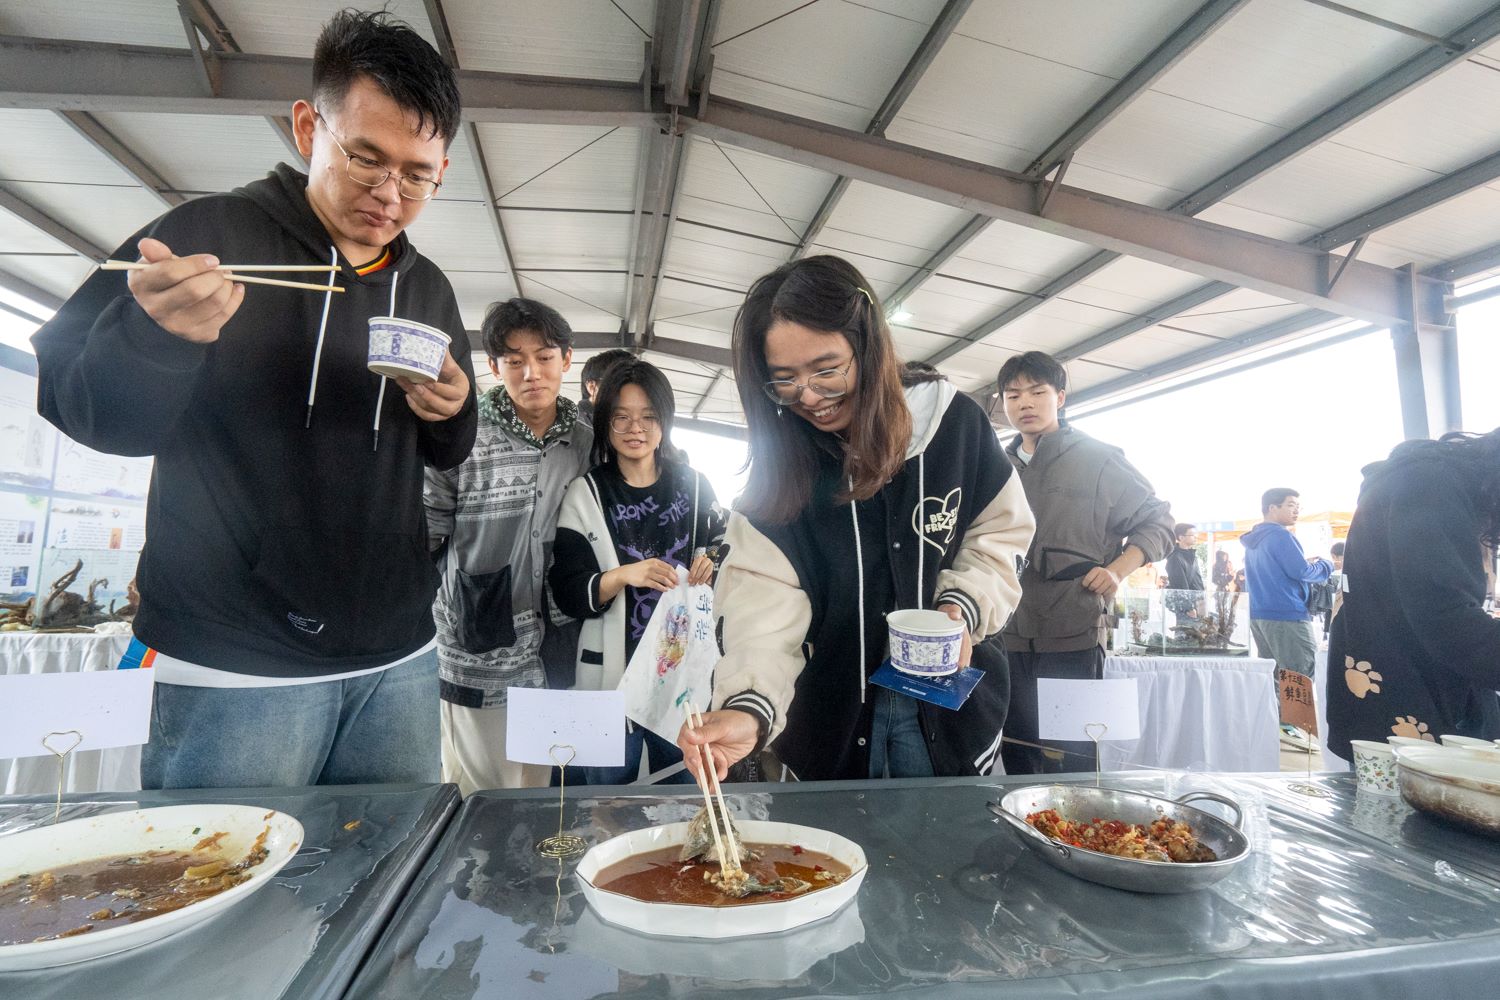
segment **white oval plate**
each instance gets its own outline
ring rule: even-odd
[[[263,831],[269,829],[264,844],[269,853],[264,861],[248,870],[251,877],[240,885],[182,908],[145,919],[64,939],[0,946],[0,972],[50,968],[112,955],[158,941],[204,922],[264,886],[297,852],[305,836],[300,822],[288,815],[258,806],[195,804],[110,813],[37,828],[0,838],[0,884],[20,875],[95,859],[158,850],[190,850],[205,837],[225,832],[219,843],[224,857],[233,860],[243,857]]]
[[[795,845],[826,854],[849,867],[852,874],[842,883],[789,899],[719,907],[668,903],[650,903],[598,888],[592,881],[602,869],[637,854],[684,843],[689,823],[676,823],[625,833],[590,849],[579,862],[577,873],[585,896],[601,919],[639,933],[665,937],[717,939],[776,933],[819,920],[834,913],[855,897],[868,867],[864,853],[858,844],[831,832],[803,826],[765,821],[735,820],[735,824],[744,842]]]

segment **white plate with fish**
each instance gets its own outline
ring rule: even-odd
[[[857,844],[837,834],[805,826],[765,821],[735,821],[742,848],[749,851],[743,868],[760,887],[748,895],[730,898],[715,890],[709,878],[717,878],[718,865],[709,863],[701,819],[629,832],[591,848],[579,862],[577,873],[586,898],[601,919],[635,932],[664,937],[721,939],[783,932],[828,917],[855,898],[867,869],[865,854]],[[684,844],[690,857],[697,846],[696,861],[683,857]]]
[[[208,804],[175,806],[108,813],[0,837],[0,972],[50,968],[108,956],[156,942],[204,922],[264,886],[297,853],[304,836],[302,825],[291,816],[262,807]]]

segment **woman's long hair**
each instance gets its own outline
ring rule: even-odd
[[[837,256],[819,255],[789,263],[755,281],[736,317],[733,336],[734,371],[740,399],[749,429],[748,482],[738,508],[771,523],[784,524],[798,517],[811,501],[818,468],[819,436],[825,434],[794,414],[779,414],[762,387],[771,377],[766,359],[766,333],[778,321],[790,321],[816,330],[843,334],[851,345],[855,360],[854,411],[843,454],[843,486],[835,496],[841,502],[870,499],[901,469],[911,435],[913,422],[902,389],[902,368],[877,296],[857,269]]]
[[[672,454],[670,442],[675,412],[675,396],[669,381],[662,371],[648,362],[633,357],[613,363],[601,379],[594,406],[593,423],[594,434],[591,455],[591,464],[598,465],[615,460],[615,450],[610,439],[611,422],[623,388],[633,384],[643,390],[657,416],[662,436],[656,455],[658,474],[662,473],[664,456]]]

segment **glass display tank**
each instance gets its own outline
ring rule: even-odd
[[[1115,654],[1199,656],[1250,656],[1249,618],[1249,595],[1232,591],[1187,591],[1150,588],[1121,588],[1116,597],[1117,626],[1114,647]]]

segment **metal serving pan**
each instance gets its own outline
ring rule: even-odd
[[[1183,893],[1202,889],[1225,877],[1250,854],[1249,841],[1239,828],[1243,812],[1234,800],[1209,792],[1193,792],[1173,800],[1117,789],[1061,784],[1027,786],[1010,791],[999,801],[988,804],[991,811],[1014,830],[1019,839],[1054,867],[1085,880],[1125,890],[1146,893]],[[1189,823],[1198,839],[1212,849],[1220,860],[1200,863],[1155,862],[1123,858],[1062,844],[1049,838],[1026,822],[1027,814],[1051,808],[1065,818],[1081,822],[1100,817],[1145,826],[1163,816]],[[1200,799],[1228,806],[1235,816],[1232,823],[1185,804]]]

